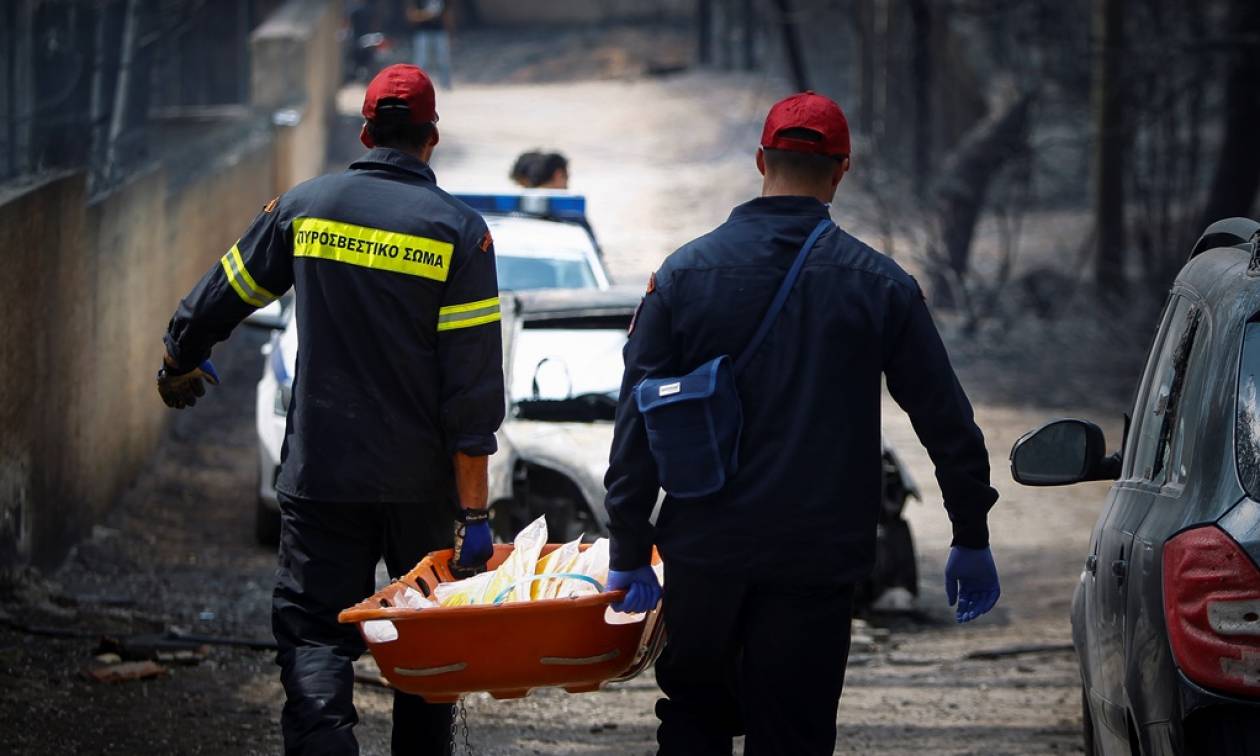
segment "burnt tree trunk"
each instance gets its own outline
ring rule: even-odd
[[[876,73],[875,5],[873,0],[857,0],[855,7],[854,20],[858,48],[859,68],[859,100],[858,123],[859,130],[869,138],[875,130]]]
[[[36,155],[35,115],[37,106],[37,92],[35,88],[35,27],[36,3],[32,0],[20,0],[16,5],[15,16],[16,26],[9,31],[10,39],[14,41],[10,74],[12,78],[11,141],[15,174],[33,173],[37,168]]]
[[[755,41],[756,25],[756,12],[754,0],[743,0],[741,8],[740,28],[741,68],[745,71],[753,71],[756,66]]]
[[[484,17],[476,0],[462,0],[464,1],[455,7],[460,16],[457,20],[461,25],[470,28],[481,28],[485,26]]]
[[[955,307],[961,303],[961,285],[968,273],[971,245],[977,223],[984,206],[988,185],[1003,165],[1026,152],[1030,110],[1034,97],[1034,93],[1025,93],[995,107],[992,115],[971,129],[946,159],[932,188],[935,212],[940,230],[940,249],[933,251],[930,274],[934,304],[944,307]]]
[[[1124,180],[1128,136],[1126,132],[1121,67],[1123,57],[1125,0],[1095,0],[1093,20],[1094,47],[1091,104],[1094,116],[1094,195],[1093,200],[1096,235],[1094,280],[1103,294],[1120,294],[1125,287],[1125,191]]]
[[[794,85],[797,91],[804,91],[810,89],[808,76],[798,32],[796,26],[796,18],[791,0],[775,0],[775,5],[778,12],[783,44]]]
[[[932,171],[933,147],[933,110],[932,106],[933,90],[933,11],[929,0],[911,0],[909,6],[913,27],[912,34],[911,83],[913,97],[912,160],[913,184],[919,194],[928,185]]]
[[[1225,85],[1224,134],[1202,219],[1201,228],[1214,221],[1231,216],[1245,216],[1250,213],[1260,182],[1260,140],[1255,137],[1260,118],[1260,94],[1256,91],[1260,84],[1260,4],[1253,0],[1231,0],[1229,32],[1238,39],[1231,51]]]
[[[713,43],[713,7],[712,0],[698,0],[696,12],[697,48],[697,58],[700,65],[707,66],[713,63],[712,47]]]

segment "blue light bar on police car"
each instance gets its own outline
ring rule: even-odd
[[[511,214],[515,213],[560,219],[585,220],[586,197],[580,195],[539,191],[528,192],[489,194],[476,193],[468,194],[460,193],[453,195],[479,212]]]

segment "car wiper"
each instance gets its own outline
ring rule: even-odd
[[[593,422],[614,420],[617,406],[617,398],[613,392],[591,392],[561,399],[520,399],[514,404],[516,417],[520,419],[556,422]]]

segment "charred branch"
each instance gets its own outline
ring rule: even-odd
[[[1095,282],[1101,292],[1117,294],[1123,291],[1125,280],[1125,184],[1128,134],[1125,129],[1125,111],[1121,84],[1124,41],[1125,0],[1095,0],[1094,15],[1094,68],[1092,90],[1092,104],[1094,115],[1094,216],[1096,229]]]

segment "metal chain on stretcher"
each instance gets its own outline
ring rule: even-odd
[[[469,738],[469,730],[464,700],[462,696],[452,707],[450,731],[450,756],[456,756],[461,753],[472,756],[475,752]],[[462,739],[462,746],[458,743],[456,739]]]

